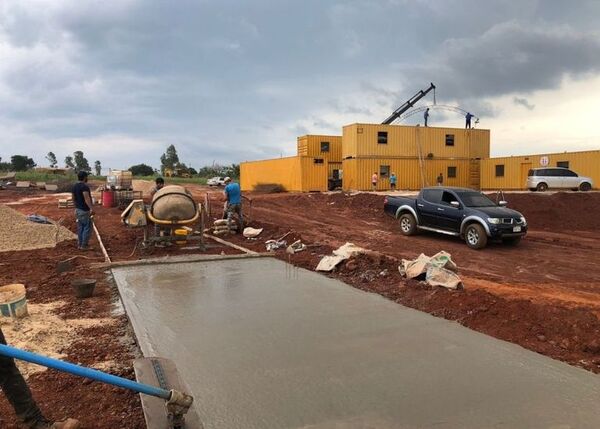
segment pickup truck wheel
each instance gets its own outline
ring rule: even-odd
[[[504,244],[512,246],[515,246],[519,244],[522,238],[522,237],[518,236],[520,237],[514,237],[506,238],[502,240]]]
[[[411,236],[415,234],[417,230],[416,220],[414,216],[410,213],[406,213],[401,215],[399,219],[400,225],[400,229],[403,235]]]
[[[580,190],[583,191],[590,191],[591,189],[591,184],[586,182],[583,182],[579,187]]]
[[[548,185],[545,183],[539,183],[536,188],[536,190],[540,192],[544,192],[548,189]]]
[[[473,223],[468,225],[465,231],[465,239],[466,243],[470,248],[475,249],[480,249],[485,247],[487,243],[487,235],[484,229],[479,223]]]

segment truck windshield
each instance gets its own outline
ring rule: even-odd
[[[462,201],[465,206],[470,207],[491,207],[497,205],[493,201],[486,196],[480,193],[476,192],[457,192],[458,196]]]

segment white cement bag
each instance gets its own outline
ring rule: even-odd
[[[457,289],[462,288],[462,284],[461,280],[458,275],[453,272],[449,270],[444,268],[438,267],[432,265],[428,269],[426,275],[426,281],[429,285],[434,286],[439,286],[444,287],[450,289]]]

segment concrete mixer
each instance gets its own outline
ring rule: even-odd
[[[190,193],[183,186],[172,185],[164,187],[155,193],[150,204],[146,206],[142,200],[134,200],[121,215],[122,221],[130,227],[144,227],[144,233],[143,246],[177,244],[185,244],[189,241],[199,241],[199,247],[204,248],[203,234],[204,226],[204,208],[202,204],[197,204]]]

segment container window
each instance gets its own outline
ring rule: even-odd
[[[340,177],[340,170],[336,169],[335,168],[332,172],[332,175],[333,179],[339,179]]]
[[[381,165],[380,168],[380,178],[389,177],[390,170],[390,166],[388,165]]]
[[[449,166],[447,170],[447,177],[450,178],[456,178],[457,171],[457,167],[455,166]]]
[[[320,158],[315,158],[314,161],[315,164],[323,164],[324,162],[324,160]]]
[[[378,134],[378,144],[387,144],[388,142],[388,133],[385,131],[379,131]]]
[[[497,164],[499,165],[495,165],[495,177],[504,177],[505,173],[505,165],[503,164]]]
[[[329,152],[330,150],[330,143],[328,142],[322,142],[320,143],[321,147],[321,152]]]
[[[558,167],[567,168],[568,170],[569,166],[569,161],[558,161],[556,166]]]
[[[454,146],[454,135],[452,134],[446,134],[445,139],[445,145],[448,146]]]

